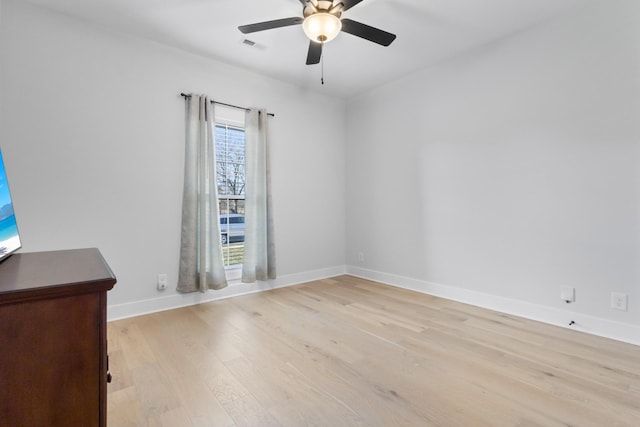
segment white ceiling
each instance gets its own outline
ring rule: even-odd
[[[244,35],[236,28],[240,25],[302,15],[302,6],[299,0],[25,0],[32,3],[92,22],[108,26],[129,34],[153,40],[185,50],[246,68],[307,88],[346,98],[468,50],[522,30],[564,11],[581,0],[366,0],[345,12],[342,16],[397,34],[397,39],[388,47],[383,47],[346,33],[341,34],[324,48],[324,86],[320,85],[321,65],[305,66],[308,43],[300,25]],[[241,42],[246,37],[257,44],[250,48]]]

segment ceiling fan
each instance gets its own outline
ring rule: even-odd
[[[303,17],[291,17],[241,26],[237,28],[244,34],[283,27],[301,24],[305,33],[310,40],[306,65],[318,64],[322,56],[322,50],[324,43],[331,41],[342,31],[365,39],[383,46],[388,46],[395,40],[396,35],[368,25],[346,18],[341,19],[342,12],[346,11],[364,0],[299,0],[303,7]]]

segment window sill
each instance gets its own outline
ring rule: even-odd
[[[237,284],[241,283],[242,271],[242,265],[240,264],[241,265],[236,265],[228,267],[225,268],[226,277],[227,281],[230,285]]]

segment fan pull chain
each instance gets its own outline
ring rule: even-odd
[[[324,47],[324,43],[322,43],[322,48],[323,46],[321,57],[321,84],[324,85]]]

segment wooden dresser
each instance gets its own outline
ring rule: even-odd
[[[72,250],[14,254],[0,264],[0,427],[106,426],[106,392],[108,369],[106,334],[106,294],[117,280],[97,248]]]

